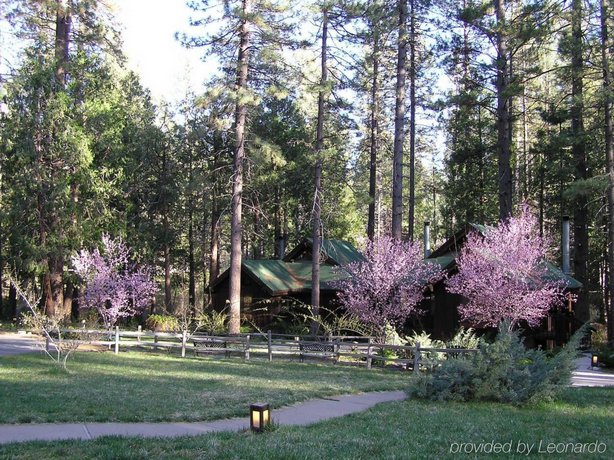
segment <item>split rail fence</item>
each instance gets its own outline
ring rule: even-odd
[[[183,358],[190,352],[196,356],[203,355],[222,356],[226,357],[239,356],[246,360],[256,357],[267,359],[297,359],[302,362],[307,359],[322,360],[345,364],[364,365],[367,369],[378,363],[394,366],[419,372],[419,370],[431,368],[443,359],[462,357],[477,350],[461,348],[432,348],[422,347],[419,342],[414,346],[405,346],[376,343],[372,337],[356,336],[336,336],[302,337],[268,332],[231,335],[210,335],[202,333],[142,331],[140,327],[137,331],[124,331],[117,327],[113,331],[73,329],[60,331],[66,337],[80,337],[72,342],[108,347],[118,354],[121,349],[131,348],[142,349],[162,349],[179,351]],[[47,338],[47,349],[53,346]],[[83,339],[92,336],[91,340]]]

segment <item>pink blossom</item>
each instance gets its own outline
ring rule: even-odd
[[[510,321],[511,326],[515,326],[521,321],[525,321],[530,326],[537,326],[546,315],[561,299],[565,284],[559,280],[547,279],[548,270],[545,263],[549,240],[539,235],[537,219],[530,212],[527,205],[522,205],[519,217],[512,217],[495,228],[489,228],[483,236],[477,232],[470,233],[457,259],[458,273],[446,282],[448,291],[463,296],[466,300],[459,308],[459,314],[463,320],[468,320],[482,326],[496,326],[504,319]]]
[[[81,308],[95,308],[101,316],[106,327],[111,328],[119,318],[132,316],[143,312],[146,307],[150,305],[157,290],[156,284],[153,280],[153,270],[147,266],[138,266],[130,260],[131,249],[119,238],[115,240],[105,234],[102,238],[103,248],[102,254],[97,248],[92,251],[82,250],[71,259],[76,273],[86,284],[84,292],[80,298]]]
[[[342,268],[349,274],[348,278],[339,282],[336,287],[340,289],[339,298],[343,307],[363,321],[383,330],[386,324],[400,324],[415,311],[418,303],[423,299],[426,286],[444,276],[437,265],[428,263],[423,260],[421,244],[412,242],[402,242],[384,235],[375,242],[369,242],[364,253],[365,260],[349,264]]]

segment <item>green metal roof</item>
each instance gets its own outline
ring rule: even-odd
[[[330,239],[323,239],[321,245],[322,251],[332,260],[337,264],[343,266],[358,261],[365,261],[364,257],[352,244],[344,240]],[[309,237],[307,240],[311,246],[313,240]]]
[[[242,262],[242,266],[252,278],[260,284],[273,295],[284,295],[301,292],[310,291],[312,287],[311,279],[312,273],[312,266],[310,262],[296,262],[292,263],[279,260],[246,260]],[[345,272],[337,267],[324,265],[320,265],[320,286],[322,290],[333,290],[333,283],[348,276]]]
[[[473,228],[474,230],[483,235],[485,235],[489,230],[493,228],[492,226],[485,225],[483,224],[469,223],[469,226]]]
[[[425,261],[427,263],[434,263],[440,266],[442,270],[448,269],[453,262],[455,262],[457,255],[455,252],[451,252],[445,255],[433,258],[426,258]]]
[[[578,289],[582,288],[582,283],[571,276],[564,273],[562,270],[551,263],[546,261],[545,263],[548,271],[544,278],[547,280],[560,280],[566,282],[566,289]]]
[[[555,280],[563,281],[565,283],[566,289],[580,289],[583,284],[571,276],[565,273],[559,268],[550,262],[546,261],[545,262],[547,273],[543,278],[548,281]],[[454,268],[456,263],[456,259],[459,254],[455,251],[451,251],[435,257],[429,257],[424,261],[438,264],[442,270],[450,270]],[[483,235],[488,231],[490,227],[478,224],[469,224],[469,227],[479,232]],[[464,233],[461,240],[461,244],[464,243]],[[453,246],[448,245],[450,249]],[[456,235],[458,239],[459,234]]]

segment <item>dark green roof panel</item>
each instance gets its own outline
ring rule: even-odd
[[[434,263],[440,266],[442,270],[448,269],[453,262],[455,262],[457,256],[456,252],[451,252],[445,255],[433,258],[429,258],[425,259],[425,263]]]
[[[332,260],[339,265],[347,265],[353,262],[361,261],[365,260],[363,255],[350,243],[346,241],[333,239],[322,239],[322,251]],[[310,237],[308,240],[311,246],[312,240]]]
[[[547,272],[544,278],[548,280],[559,280],[564,281],[567,289],[579,289],[582,287],[582,283],[571,276],[566,274],[559,268],[550,262],[546,262]]]
[[[311,279],[312,274],[311,269],[311,263],[305,262],[288,263],[281,260],[244,260],[242,264],[244,269],[248,272],[251,277],[257,281],[267,289],[271,295],[284,295],[301,292],[310,291],[312,286]],[[326,290],[332,290],[334,282],[338,281],[347,276],[343,271],[336,267],[320,265],[320,281],[321,289]]]

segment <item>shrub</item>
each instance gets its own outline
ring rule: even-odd
[[[448,348],[457,348],[474,349],[478,347],[480,339],[472,328],[466,329],[462,325],[453,338],[449,341],[447,343]]]
[[[411,395],[420,398],[439,400],[455,400],[459,401],[478,400],[520,404],[553,398],[558,392],[569,384],[577,353],[577,349],[586,329],[579,330],[559,353],[549,359],[542,350],[526,349],[522,343],[518,332],[509,329],[508,324],[502,323],[495,341],[490,344],[482,342],[477,352],[467,359],[451,359],[443,362],[432,375],[419,377],[410,390]]]
[[[590,344],[593,349],[602,350],[607,348],[607,325],[600,323],[592,323],[591,326]]]
[[[146,327],[151,330],[159,332],[166,332],[177,331],[180,329],[178,320],[174,316],[158,314],[153,314],[148,317],[146,321]]]
[[[384,330],[385,336],[384,343],[390,345],[397,345],[402,346],[407,345],[408,341],[407,339],[400,336],[394,327],[390,325],[386,325]]]
[[[221,334],[227,331],[228,314],[224,311],[220,312],[213,310],[208,313],[203,313],[196,317],[197,329],[205,331],[211,334]]]
[[[448,360],[435,374],[429,374],[421,375],[413,384],[410,388],[410,395],[420,399],[428,399],[446,401],[467,401],[473,399],[474,393],[475,392],[473,383],[474,375],[472,364],[469,360],[457,359]]]
[[[603,349],[598,352],[599,361],[600,365],[601,365],[608,368],[614,368],[614,350]]]
[[[84,308],[79,311],[79,320],[84,321],[87,327],[96,328],[100,322],[100,316],[98,312],[95,308]]]
[[[415,346],[419,342],[421,348],[446,348],[445,344],[443,341],[431,338],[427,332],[417,333],[414,331],[412,335],[407,337],[407,344],[410,346]],[[436,362],[445,360],[445,353],[441,352],[421,352],[421,359],[432,365]]]

